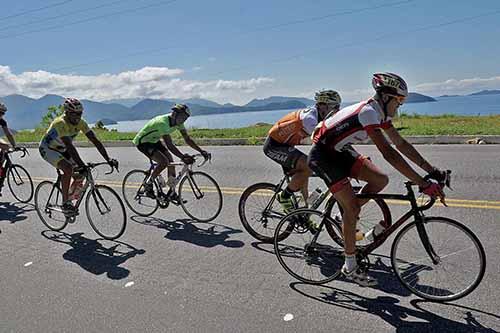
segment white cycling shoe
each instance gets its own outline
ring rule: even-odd
[[[347,268],[345,264],[344,264],[341,270],[341,273],[348,279],[352,281],[357,283],[359,285],[365,287],[369,287],[376,286],[378,283],[377,279],[370,277],[367,273],[362,271],[357,267],[351,271],[347,271]]]

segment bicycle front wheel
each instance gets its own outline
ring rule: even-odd
[[[274,250],[279,262],[286,271],[295,278],[303,282],[311,284],[323,284],[331,281],[339,276],[341,268],[344,262],[344,251],[342,246],[332,239],[326,229],[325,225],[330,224],[332,228],[338,229],[338,227],[331,218],[318,211],[306,209],[298,209],[287,215],[280,221],[275,231]],[[280,240],[280,235],[293,229],[284,240]],[[336,230],[337,234],[341,234],[341,230]]]
[[[33,195],[33,183],[31,178],[29,174],[25,168],[20,165],[13,164],[9,169],[7,177],[7,182],[10,190],[15,199],[23,203],[28,203],[32,199]]]
[[[59,187],[52,181],[42,181],[37,187],[35,191],[34,197],[35,209],[43,224],[53,231],[59,231],[65,228],[68,223],[68,220],[62,212],[62,206],[63,202],[62,193]]]
[[[218,184],[212,177],[205,173],[197,171],[198,172],[191,172],[184,176],[180,182],[178,194],[181,206],[186,214],[193,219],[202,222],[208,222],[214,220],[219,214],[222,208],[223,202],[222,194]]]
[[[278,189],[275,185],[268,183],[257,183],[247,188],[240,197],[239,204],[239,214],[240,220],[244,228],[255,238],[263,242],[270,243],[274,242],[274,235],[276,227],[281,219],[286,215],[276,197]],[[282,240],[288,236],[291,230],[284,229],[282,233],[277,237]]]
[[[144,187],[144,182],[148,175],[148,173],[142,170],[137,169],[129,172],[124,178],[122,185],[122,193],[126,204],[133,212],[141,216],[146,217],[155,213],[159,206],[157,200],[149,197],[146,195]]]
[[[426,217],[423,224],[429,243],[436,255],[437,262],[433,262],[425,249],[417,228],[417,224],[413,222],[404,227],[396,236],[393,243],[391,253],[392,266],[397,276],[403,285],[414,294],[427,300],[442,302],[452,301],[463,297],[472,292],[480,283],[484,275],[486,263],[486,258],[484,250],[478,238],[465,226],[454,220],[442,217]]]
[[[122,201],[116,192],[110,187],[103,185],[95,185],[94,189],[90,190],[87,195],[85,205],[87,216],[91,226],[95,232],[105,239],[112,240],[119,238],[124,233],[126,226],[126,215],[125,208]]]

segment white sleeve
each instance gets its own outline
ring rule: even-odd
[[[368,130],[376,128],[380,128],[382,120],[379,114],[376,110],[371,107],[367,106],[365,106],[360,112],[358,116],[358,118],[360,122],[363,127],[363,129]]]
[[[302,119],[302,124],[304,129],[309,135],[313,133],[314,130],[318,124],[318,121],[316,115],[312,112],[307,112]]]

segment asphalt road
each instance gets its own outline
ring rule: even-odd
[[[450,208],[434,207],[431,215],[442,215],[462,221],[478,236],[486,250],[487,260],[486,274],[480,286],[469,296],[449,304],[436,304],[420,300],[401,287],[391,268],[389,258],[391,240],[377,250],[371,261],[379,259],[377,275],[382,284],[375,288],[363,288],[345,281],[335,281],[323,286],[311,286],[299,283],[287,274],[277,261],[271,245],[259,243],[245,232],[239,221],[237,210],[239,195],[244,188],[258,181],[276,182],[281,176],[279,168],[264,156],[260,147],[208,147],[215,159],[203,169],[217,179],[224,192],[224,208],[215,223],[191,223],[180,208],[173,207],[157,212],[152,218],[140,218],[128,211],[128,225],[125,234],[116,242],[102,240],[92,231],[83,213],[76,222],[60,232],[49,231],[40,221],[31,204],[16,204],[6,186],[0,199],[0,332],[162,332],[166,331],[211,332],[269,331],[364,332],[495,332],[500,330],[500,216],[500,145],[452,145],[448,146],[418,146],[419,150],[436,166],[453,169],[453,192],[448,192]],[[119,183],[128,170],[146,166],[146,160],[132,148],[112,148],[109,155],[120,160],[121,173],[106,176],[101,172],[99,178],[119,190]],[[31,156],[22,160],[13,158],[27,168],[37,183],[46,178],[54,178],[56,172],[40,158],[36,150],[31,150]],[[403,178],[388,166],[372,146],[360,146],[359,151],[368,155],[389,175],[391,180],[386,192],[402,193]],[[101,161],[95,149],[81,148],[80,152],[86,161]],[[395,204],[391,207],[395,218],[407,207]]]

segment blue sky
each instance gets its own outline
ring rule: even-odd
[[[500,88],[500,2],[496,0],[471,2],[446,0],[388,1],[264,0],[245,1],[141,0],[52,0],[42,1],[26,0],[4,4],[0,20],[0,96],[15,93],[36,97],[49,93],[77,96],[99,100],[138,97],[164,98],[173,97],[202,97],[221,102],[244,103],[253,98],[279,95],[311,97],[315,90],[323,88],[337,89],[348,101],[370,95],[370,75],[377,71],[391,71],[401,74],[408,82],[410,90],[432,95],[466,93],[488,88]],[[447,25],[435,26],[460,19],[496,12],[488,16]],[[50,5],[55,7],[16,16],[20,13]],[[99,19],[92,18],[108,14],[112,16]],[[93,11],[88,8],[105,5]],[[152,7],[135,10],[144,6]]]

